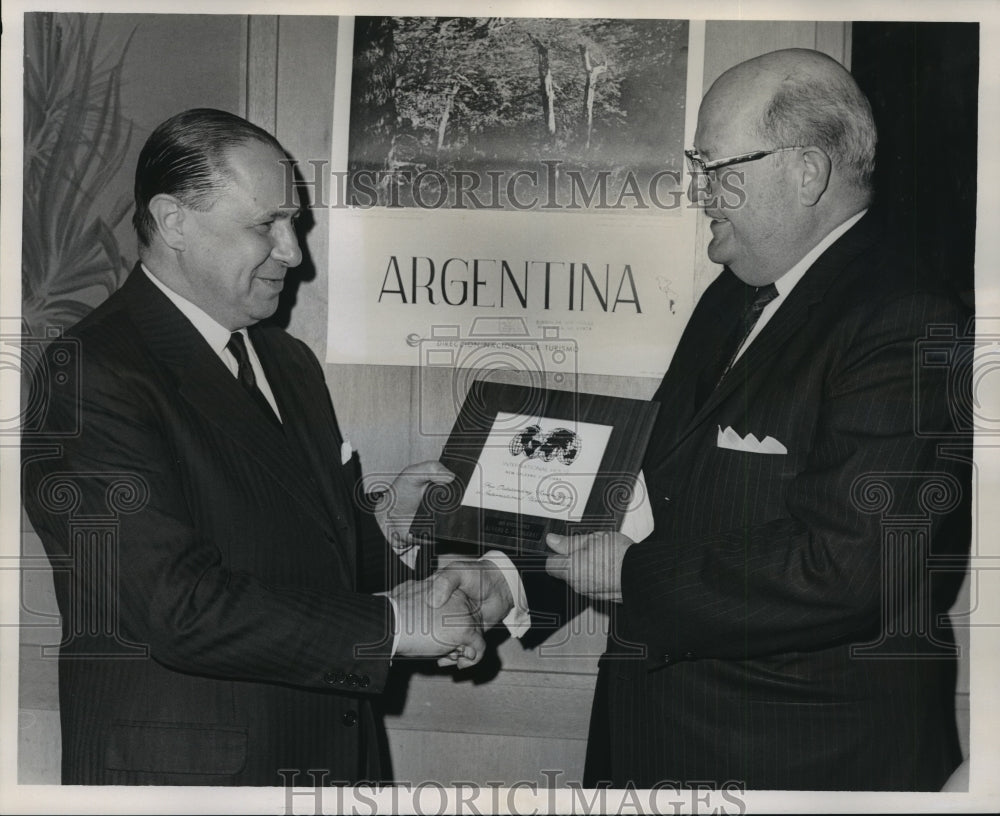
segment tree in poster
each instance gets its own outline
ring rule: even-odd
[[[388,155],[399,126],[396,105],[397,96],[395,64],[396,60],[394,37],[396,19],[388,17],[357,17],[355,24],[354,51],[351,102],[351,169],[381,166]]]
[[[355,72],[352,93],[351,166],[402,175],[406,171],[498,168],[512,171],[530,161],[557,160],[565,168],[623,173],[637,168],[648,174],[669,165],[680,169],[685,100],[687,23],[680,21],[436,17],[432,18],[358,18],[355,41]]]

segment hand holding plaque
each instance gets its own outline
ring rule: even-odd
[[[623,534],[614,532],[606,532],[572,536],[549,534],[545,540],[554,554],[549,556],[546,562],[546,573],[565,582],[577,593],[598,601],[622,602],[621,583],[622,565],[626,551],[633,541]]]
[[[403,556],[415,546],[410,532],[413,520],[419,510],[426,488],[433,484],[446,484],[454,480],[454,474],[449,471],[439,462],[431,460],[408,466],[399,473],[387,491],[379,498],[374,510],[374,516],[386,540],[397,555]]]
[[[659,404],[613,397],[476,381],[468,394],[440,459],[444,466],[458,476],[444,500],[430,503],[435,519],[434,537],[438,540],[469,543],[519,553],[546,553],[545,537],[548,533],[569,534],[619,530],[633,498],[637,475]]]

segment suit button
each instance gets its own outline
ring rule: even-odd
[[[351,687],[357,687],[359,684],[359,679],[356,675],[352,674],[348,674],[346,679],[348,683]]]
[[[671,654],[667,653],[663,655],[663,662],[668,665],[671,661]]]
[[[370,684],[370,678],[367,676],[362,676],[360,679],[360,687],[367,688]]]
[[[345,726],[351,727],[357,724],[357,713],[353,711],[347,711],[342,716],[342,721]]]
[[[694,658],[694,654],[692,652],[688,651],[684,653],[683,658],[686,660],[691,660]]]
[[[330,685],[336,684],[337,680],[337,675],[333,672],[326,672],[323,676],[324,682]]]

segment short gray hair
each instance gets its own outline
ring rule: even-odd
[[[816,76],[810,72],[799,76],[793,74],[786,79],[764,109],[758,134],[773,146],[817,146],[826,151],[835,166],[857,187],[866,192],[871,192],[877,134],[869,101],[849,74]]]

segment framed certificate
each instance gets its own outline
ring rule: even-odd
[[[430,488],[424,499],[431,527],[421,531],[439,542],[459,542],[525,554],[546,551],[545,534],[618,530],[632,501],[638,473],[659,406],[655,402],[479,381],[473,382],[439,460],[458,476],[452,484]]]

